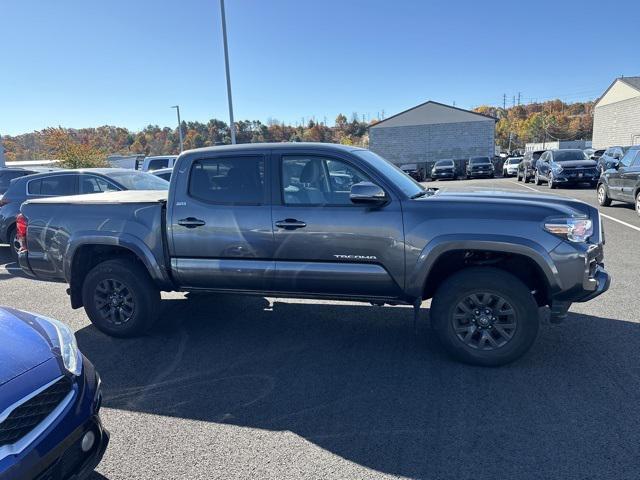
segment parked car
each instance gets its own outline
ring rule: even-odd
[[[423,169],[419,168],[417,164],[406,164],[400,166],[401,170],[412,178],[419,182],[425,181],[425,177]]]
[[[630,147],[628,146],[614,146],[606,149],[601,156],[597,161],[597,167],[600,174],[609,169],[614,168],[625,155]]]
[[[493,178],[495,174],[495,170],[492,162],[489,157],[479,156],[477,157],[471,157],[468,162],[466,168],[466,178],[469,179],[479,177],[488,177]]]
[[[154,156],[146,157],[142,163],[142,167],[141,170],[145,172],[151,172],[156,170],[168,168],[172,168],[177,157],[178,156],[172,155],[167,155],[163,156]]]
[[[593,160],[587,159],[583,151],[579,149],[553,149],[544,152],[537,162],[536,167],[534,181],[536,185],[540,185],[545,181],[551,190],[562,185],[574,185],[582,183],[588,183],[594,188],[598,182],[599,174],[597,167],[597,163]]]
[[[599,204],[603,206],[609,206],[613,200],[635,205],[636,212],[640,217],[640,146],[634,146],[628,148],[624,157],[612,168],[606,170],[600,177],[598,185],[597,194]]]
[[[84,478],[90,474],[101,460],[109,441],[109,433],[102,425],[99,413],[102,398],[99,376],[91,363],[79,352],[73,331],[63,323],[46,317],[9,308],[0,308],[0,403],[0,476],[3,480]]]
[[[11,181],[9,188],[0,200],[0,243],[8,243],[11,248],[12,255],[17,259],[18,244],[15,240],[16,228],[16,217],[19,212],[20,206],[26,199],[66,195],[87,194],[108,191],[131,190],[167,190],[169,182],[150,174],[127,169],[105,169],[89,169],[59,170],[43,173],[24,176]]]
[[[430,178],[433,180],[444,179],[446,178],[454,180],[457,178],[455,164],[453,160],[438,160],[434,165],[431,171]]]
[[[52,168],[44,168],[36,167],[28,168],[8,167],[0,168],[0,199],[3,194],[8,190],[11,180],[36,173],[50,171],[56,170]]]
[[[524,181],[524,183],[528,183],[534,178],[535,174],[535,170],[536,164],[541,155],[546,151],[544,150],[539,150],[535,151],[528,151],[524,153],[523,159],[518,165],[517,174],[516,172],[517,181]]]
[[[518,167],[524,157],[510,157],[504,162],[503,167],[503,177],[507,177],[516,176],[518,171]]]
[[[174,168],[164,168],[162,169],[157,170],[150,172],[154,175],[168,182],[170,181],[171,176],[173,169]]]
[[[590,300],[607,290],[610,278],[603,267],[602,233],[598,209],[576,200],[515,192],[461,192],[427,189],[403,173],[400,169],[369,150],[344,145],[289,143],[231,145],[185,151],[177,161],[169,192],[108,192],[103,194],[27,200],[22,206],[19,263],[26,274],[42,279],[67,281],[72,308],[84,307],[92,323],[104,333],[122,338],[141,334],[153,325],[159,313],[160,291],[202,291],[361,301],[381,305],[387,303],[412,305],[417,319],[422,301],[432,297],[430,318],[439,339],[452,356],[475,365],[500,365],[516,359],[527,351],[537,335],[540,306],[550,305],[552,321],[562,321],[571,303]],[[331,171],[348,172],[355,180],[349,189],[341,189],[327,179]]]

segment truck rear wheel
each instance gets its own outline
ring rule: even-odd
[[[87,314],[92,323],[102,332],[115,337],[131,337],[142,334],[154,324],[158,317],[160,298],[160,291],[154,284],[145,269],[134,262],[121,260],[109,260],[95,266],[87,275],[84,282],[82,293],[84,307]]]
[[[463,270],[446,279],[434,295],[431,308],[432,324],[439,340],[450,355],[465,363],[484,366],[498,366],[512,362],[526,353],[534,342],[539,328],[538,307],[528,288],[516,277],[502,270],[488,267],[478,267]]]

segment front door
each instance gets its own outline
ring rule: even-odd
[[[170,209],[170,247],[172,267],[179,283],[182,287],[255,291],[264,291],[270,289],[274,266],[273,256],[274,248],[269,191],[268,151],[257,151],[248,155],[203,154],[203,158],[194,160],[189,166],[173,173],[176,178],[174,185],[175,191]]]
[[[273,212],[276,268],[274,287],[277,291],[304,294],[353,297],[395,297],[399,295],[404,283],[404,243],[402,213],[399,200],[391,191],[386,192],[390,200],[383,206],[356,205],[350,201],[350,189],[353,184],[363,181],[370,181],[382,185],[373,172],[365,173],[347,156],[333,156],[312,153],[288,153],[284,151],[274,154],[274,179]]]
[[[640,150],[633,150],[629,150],[629,153],[634,152],[636,156],[631,156],[629,167],[625,167],[620,176],[621,190],[621,197],[626,201],[635,202],[634,196],[640,177]]]

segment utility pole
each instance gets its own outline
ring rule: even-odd
[[[0,135],[0,167],[5,167],[5,165],[4,148],[2,144],[2,138]]]
[[[178,125],[178,129],[180,146],[180,153],[184,152],[183,151],[183,135],[181,125],[181,121],[180,114],[179,105],[175,105],[170,108],[175,108],[177,112]]]
[[[506,110],[506,93],[504,93],[503,96],[503,110]]]
[[[515,107],[516,102],[516,98],[514,94],[512,102],[512,106]]]
[[[518,92],[517,103],[518,106],[520,106],[521,102],[521,92]]]
[[[228,52],[226,22],[224,0],[220,0],[221,15],[223,39],[225,63],[226,77],[228,101],[230,122],[230,131],[232,144],[236,144],[236,135],[233,112],[233,108],[230,76]]]
[[[510,130],[509,135],[509,137],[508,152],[511,153],[511,147],[512,137],[512,133]]]

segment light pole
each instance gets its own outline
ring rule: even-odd
[[[5,167],[4,149],[2,143],[2,138],[0,135],[0,167]]]
[[[227,40],[226,23],[224,0],[220,0],[222,28],[224,51],[226,75],[228,100],[230,123],[231,144],[236,144],[236,136],[233,112],[232,98],[229,65]]]
[[[182,154],[183,148],[183,135],[181,127],[181,123],[179,106],[177,104],[176,106],[172,106],[171,108],[175,108],[177,112],[178,126],[179,137],[180,147],[180,151]]]

